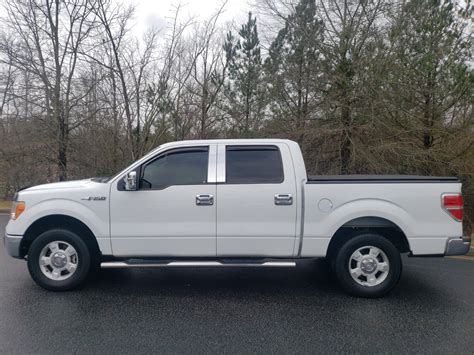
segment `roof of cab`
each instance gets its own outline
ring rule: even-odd
[[[160,147],[165,147],[181,145],[185,144],[187,145],[200,144],[198,145],[207,144],[217,144],[221,143],[226,144],[231,144],[254,143],[283,143],[294,142],[287,139],[267,138],[269,139],[216,139],[194,140],[187,140],[175,141],[162,144]]]
[[[146,157],[153,155],[156,152],[164,148],[169,148],[183,146],[196,145],[217,144],[221,143],[222,144],[266,144],[285,143],[291,146],[298,146],[297,142],[288,139],[270,138],[260,138],[258,139],[216,139],[194,140],[187,140],[175,141],[164,143],[148,152],[145,156]]]

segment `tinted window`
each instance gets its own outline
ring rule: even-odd
[[[274,146],[226,146],[226,182],[230,184],[261,183],[281,183],[283,180],[283,169],[281,157],[279,149]]]
[[[175,185],[193,185],[202,184],[207,182],[208,157],[208,148],[198,148],[194,149],[181,149],[168,152],[149,163],[144,167],[142,177],[141,188],[146,189],[162,189],[168,186]]]

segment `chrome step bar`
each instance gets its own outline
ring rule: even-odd
[[[135,262],[131,263],[126,261],[113,261],[109,262],[101,262],[101,268],[159,268],[182,267],[296,267],[296,261],[269,261],[258,263],[254,262],[244,263],[238,263],[214,261],[183,261],[161,262],[145,263],[147,262]]]

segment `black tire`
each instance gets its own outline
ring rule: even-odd
[[[369,298],[375,298],[384,296],[394,288],[400,279],[402,270],[402,263],[399,251],[390,241],[381,235],[373,234],[362,234],[349,239],[337,252],[334,263],[336,276],[342,288],[348,293],[354,296]],[[367,246],[372,246],[381,250],[388,259],[389,267],[388,273],[384,280],[379,284],[371,286],[367,285],[362,285],[353,278],[349,270],[349,262],[352,254],[360,248]],[[363,281],[366,276],[362,275],[359,280]]]
[[[83,239],[74,232],[64,229],[53,229],[43,233],[34,240],[31,245],[28,252],[28,269],[33,280],[40,286],[48,290],[55,291],[66,291],[74,289],[82,285],[85,281],[93,265],[91,252]],[[68,243],[73,246],[77,253],[77,267],[73,274],[68,278],[64,280],[52,280],[44,274],[40,267],[40,256],[41,252],[45,246],[54,241],[62,241]]]

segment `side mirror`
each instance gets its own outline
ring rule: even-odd
[[[124,178],[125,186],[125,190],[130,191],[138,190],[137,189],[137,175],[136,171],[130,171]]]

